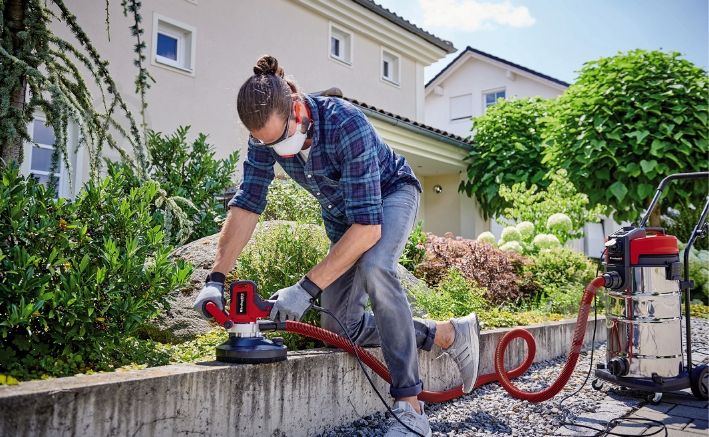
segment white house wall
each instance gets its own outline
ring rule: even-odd
[[[414,57],[401,48],[406,45],[413,46],[418,37],[356,4],[337,0],[319,0],[317,4],[332,4],[333,9],[345,6],[361,9],[356,20],[350,20],[351,28],[334,20],[338,26],[345,27],[353,33],[352,67],[329,59],[329,29],[334,15],[315,10],[296,0],[251,1],[247,0],[212,0],[193,3],[182,0],[144,0],[140,10],[148,59],[145,64],[156,82],[147,93],[146,121],[154,131],[173,134],[179,125],[191,125],[189,140],[201,132],[209,135],[208,141],[216,147],[216,158],[224,158],[235,149],[245,151],[246,133],[238,118],[235,101],[239,87],[251,74],[256,60],[263,54],[274,55],[288,74],[294,76],[304,92],[314,92],[337,86],[346,96],[415,120],[423,113],[423,67],[429,64],[437,52],[441,59],[446,53],[422,39]],[[133,22],[124,16],[120,2],[110,2],[111,39],[109,43],[105,27],[105,2],[78,0],[66,0],[67,7],[73,12],[103,58],[110,61],[109,69],[134,116],[139,117],[140,100],[134,92],[134,81],[137,70],[133,65],[135,40],[127,28]],[[196,31],[196,62],[193,76],[150,63],[154,12],[193,27]],[[394,34],[405,32],[409,35],[403,46],[390,48],[400,54],[401,85],[395,86],[380,79],[380,58],[382,46],[388,47],[388,40],[373,38],[360,23],[368,16],[372,19],[372,27],[383,33],[387,28]],[[51,26],[61,37],[73,42],[74,38],[63,23],[57,22]],[[100,94],[87,73],[83,76],[93,89],[96,103],[100,108]],[[88,177],[88,160],[84,160],[83,178]],[[116,154],[106,150],[104,155],[118,159]]]
[[[441,82],[436,84],[443,89],[443,96],[437,95],[429,89],[425,98],[425,116],[426,124],[463,137],[471,136],[472,121],[468,119],[450,122],[450,98],[467,94],[472,94],[472,116],[476,117],[484,114],[484,106],[483,93],[495,90],[505,90],[507,99],[513,96],[521,98],[525,97],[540,96],[546,98],[552,98],[561,94],[562,90],[517,73],[512,75],[513,81],[507,75],[507,69],[470,56],[463,64]]]

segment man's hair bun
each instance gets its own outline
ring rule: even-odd
[[[285,74],[283,69],[278,66],[278,61],[273,57],[269,55],[264,55],[259,58],[256,64],[253,69],[255,75],[273,75],[278,77],[283,78]]]

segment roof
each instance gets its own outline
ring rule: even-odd
[[[427,87],[435,81],[462,58],[466,53],[474,53],[517,69],[566,87],[570,86],[570,84],[555,78],[543,74],[520,65],[481,51],[468,46],[451,62],[433,78],[424,86]]]
[[[439,137],[438,140],[453,144],[460,148],[470,150],[473,143],[470,139],[453,134],[434,127],[413,121],[409,119],[375,107],[351,98],[341,97],[345,100],[357,106],[366,110],[365,113],[372,113],[398,122],[393,124],[400,124],[407,127],[412,130],[430,137]]]
[[[452,42],[439,38],[406,20],[392,11],[376,3],[372,0],[352,0],[356,3],[366,8],[380,16],[409,31],[438,47],[450,54],[458,50],[454,47]]]
[[[332,87],[327,90],[310,93],[307,95],[314,96],[325,96],[341,98],[357,106],[362,109],[366,116],[369,114],[380,119],[384,119],[393,125],[400,125],[406,129],[422,134],[453,145],[466,150],[472,150],[472,146],[473,142],[469,139],[453,134],[447,132],[437,128],[413,121],[409,119],[375,107],[351,98],[345,97],[340,89],[336,87]]]

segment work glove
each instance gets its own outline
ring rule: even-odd
[[[205,306],[208,302],[212,302],[223,312],[225,300],[223,295],[224,281],[224,275],[217,272],[214,272],[207,276],[205,285],[198,295],[193,306],[194,309],[204,318],[208,320],[214,318],[206,311]]]
[[[282,322],[288,320],[300,321],[306,311],[310,309],[313,304],[314,300],[313,296],[307,292],[300,282],[292,286],[278,290],[275,294],[270,297],[269,300],[276,300],[269,317],[273,322]]]

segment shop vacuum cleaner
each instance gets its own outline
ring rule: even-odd
[[[597,364],[592,388],[600,389],[605,381],[624,387],[654,393],[649,400],[653,403],[659,403],[663,393],[689,388],[697,398],[707,400],[709,372],[706,364],[694,366],[692,362],[690,313],[690,289],[694,284],[690,281],[688,261],[690,250],[696,239],[707,235],[708,200],[685,248],[683,264],[680,260],[677,238],[665,234],[664,229],[645,226],[666,185],[673,180],[683,179],[708,178],[709,172],[671,175],[662,181],[639,227],[624,227],[608,236],[606,242],[605,273],[615,272],[613,282],[606,285],[607,361]],[[682,292],[684,292],[684,316],[686,339],[686,357],[683,356],[682,327]]]
[[[709,373],[706,364],[694,366],[691,359],[690,288],[694,287],[689,278],[688,258],[690,249],[697,238],[706,237],[709,199],[685,247],[684,266],[679,258],[677,238],[664,234],[664,229],[645,226],[666,185],[672,180],[709,178],[709,172],[671,175],[663,180],[639,227],[625,227],[607,237],[604,254],[605,272],[586,286],[581,302],[571,347],[561,374],[552,385],[538,392],[527,392],[516,388],[509,380],[524,374],[533,364],[536,348],[533,336],[524,329],[511,329],[500,340],[495,349],[495,373],[478,376],[475,388],[497,380],[513,397],[533,402],[541,402],[552,398],[566,386],[580,356],[592,303],[599,288],[606,287],[607,360],[598,364],[592,386],[599,390],[605,381],[624,387],[651,392],[651,402],[660,403],[662,393],[691,387],[693,394],[700,399],[707,400]],[[342,337],[318,327],[296,321],[274,322],[257,319],[268,317],[274,302],[260,299],[255,282],[239,281],[230,285],[231,304],[228,311],[221,311],[212,303],[206,303],[205,308],[230,334],[230,338],[216,349],[217,361],[245,364],[271,363],[287,360],[287,350],[281,338],[265,339],[262,332],[284,331],[312,337],[340,348],[355,356],[386,381],[391,382],[387,367],[365,349]],[[516,338],[522,338],[527,343],[527,355],[523,363],[509,371],[503,367],[506,347]],[[462,385],[448,390],[436,392],[424,391],[417,397],[424,402],[443,402],[463,395]],[[682,331],[682,294],[684,290],[686,342],[686,357],[683,356]],[[316,310],[333,315],[325,309],[313,306]]]

